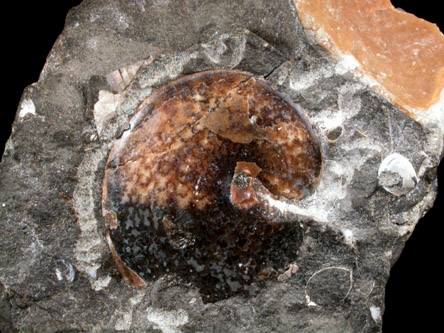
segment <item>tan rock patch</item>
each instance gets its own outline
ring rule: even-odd
[[[389,0],[292,0],[305,29],[314,31],[320,44],[336,55],[352,55],[361,66],[363,72],[380,84],[379,89],[394,103],[400,107],[414,119],[419,119],[427,109],[439,101],[441,93],[444,87],[444,36],[436,25],[419,18],[411,14],[395,9]]]

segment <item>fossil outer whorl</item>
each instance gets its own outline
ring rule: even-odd
[[[124,277],[135,272],[144,279],[168,271],[178,272],[194,281],[209,300],[215,300],[237,292],[251,294],[255,292],[257,282],[276,275],[276,270],[284,269],[296,255],[301,231],[299,226],[279,220],[279,212],[268,205],[268,200],[299,200],[310,194],[319,180],[321,169],[321,155],[318,141],[309,123],[299,108],[273,89],[265,80],[256,78],[250,73],[234,71],[209,71],[188,76],[164,86],[144,101],[130,122],[129,129],[116,141],[108,159],[103,188],[103,209],[114,246],[110,246],[119,269]],[[143,283],[134,283],[133,277],[125,279],[131,284],[143,287]],[[292,239],[288,245],[282,238]]]

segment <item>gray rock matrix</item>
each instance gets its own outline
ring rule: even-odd
[[[178,1],[160,0],[110,1],[87,0],[69,12],[64,31],[52,49],[38,81],[24,91],[0,169],[0,310],[16,330],[27,332],[83,331],[210,332],[380,332],[384,306],[384,291],[390,270],[419,219],[433,204],[437,187],[436,172],[443,150],[442,124],[419,124],[368,87],[355,73],[349,63],[334,59],[306,35],[290,2],[286,0],[205,1],[201,0]],[[115,267],[105,240],[105,228],[101,207],[104,168],[110,148],[139,104],[157,88],[184,75],[212,69],[238,69],[263,77],[305,110],[321,141],[323,168],[320,184],[312,195],[286,208],[304,230],[298,255],[277,279],[270,280],[256,297],[235,296],[213,303],[205,303],[196,288],[170,273],[150,282],[144,291],[126,285]],[[118,87],[112,79],[119,68],[124,74],[132,64],[135,76]]]

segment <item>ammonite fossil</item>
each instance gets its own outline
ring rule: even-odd
[[[277,275],[296,257],[302,231],[300,225],[283,214],[279,205],[301,199],[310,194],[319,180],[321,169],[321,156],[319,142],[311,126],[298,106],[272,88],[265,80],[244,72],[226,70],[203,72],[181,78],[159,89],[142,103],[129,123],[129,127],[115,143],[108,160],[103,188],[103,208],[109,230],[107,238],[119,270],[130,285],[144,287],[147,281],[167,272],[173,273],[194,283],[204,296],[204,300],[216,300],[235,294],[255,294],[262,282]]]

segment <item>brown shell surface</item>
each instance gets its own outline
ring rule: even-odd
[[[251,285],[262,276],[270,276],[269,272],[275,269],[270,260],[273,255],[272,244],[286,232],[297,243],[299,230],[278,222],[271,223],[270,215],[276,216],[266,202],[269,197],[285,200],[299,200],[310,194],[319,181],[321,166],[321,155],[318,140],[305,116],[298,107],[271,87],[267,82],[248,73],[235,71],[212,71],[186,76],[159,89],[143,102],[130,122],[130,128],[115,142],[108,159],[103,188],[103,209],[117,253],[125,264],[145,279],[170,270],[189,274],[190,269],[201,278],[191,278],[210,299],[222,298],[233,292],[242,291],[251,294]],[[250,177],[249,185],[245,187],[234,185],[234,176],[241,173]],[[297,251],[296,244],[287,256],[280,256],[279,263],[284,266]],[[210,290],[209,285],[218,285],[217,290]],[[243,271],[233,268],[244,265]]]

